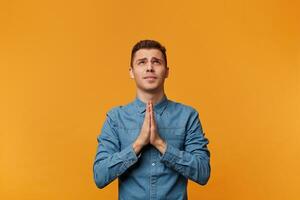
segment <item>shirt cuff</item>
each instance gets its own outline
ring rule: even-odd
[[[130,166],[136,162],[137,162],[138,159],[141,155],[141,153],[137,156],[132,146],[133,145],[129,145],[129,146],[125,148],[119,153],[119,157],[124,163],[123,162],[124,167],[128,168]]]

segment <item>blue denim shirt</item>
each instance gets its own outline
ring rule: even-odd
[[[187,184],[189,179],[201,185],[206,185],[210,176],[210,153],[207,147],[209,141],[204,136],[198,113],[195,109],[189,106],[169,100],[165,94],[163,99],[154,105],[154,114],[159,134],[165,141],[167,145],[165,153],[162,155],[157,149],[150,145],[143,148],[139,155],[135,154],[132,145],[139,134],[144,120],[146,104],[136,96],[135,100],[127,105],[114,107],[106,113],[106,119],[98,137],[98,146],[93,167],[94,176],[94,180],[98,188],[103,188],[118,177],[119,195],[119,199],[124,200],[154,199],[173,200],[182,200],[187,199]]]

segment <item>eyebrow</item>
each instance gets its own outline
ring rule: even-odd
[[[139,58],[141,59],[137,59],[136,62],[141,61],[147,60],[147,58]],[[162,63],[163,61],[163,60],[155,57],[152,58],[152,59],[161,61]]]
[[[162,62],[164,60],[154,57],[153,58],[154,60],[158,60]]]
[[[137,59],[136,62],[141,61],[147,60],[147,58],[139,58],[141,59]]]

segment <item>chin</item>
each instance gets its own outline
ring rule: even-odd
[[[155,92],[159,90],[159,87],[141,87],[141,91],[142,90],[146,92]]]

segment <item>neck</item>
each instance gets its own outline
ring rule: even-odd
[[[164,97],[165,93],[163,89],[157,92],[152,92],[142,91],[138,89],[137,92],[137,96],[142,102],[146,103],[151,100],[153,102],[153,106],[154,105],[158,102]]]

